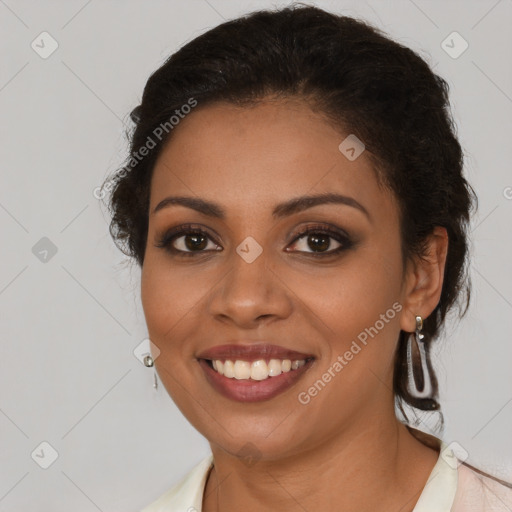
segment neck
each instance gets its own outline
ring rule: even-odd
[[[277,460],[260,460],[250,466],[212,444],[212,451],[215,463],[207,481],[203,506],[203,512],[226,512],[232,510],[267,510],[296,511],[298,507],[307,510],[357,510],[361,512],[392,510],[407,512],[413,509],[438,457],[438,452],[422,443],[402,424],[393,416],[391,421],[369,421],[362,429],[360,422],[318,445],[298,454]]]

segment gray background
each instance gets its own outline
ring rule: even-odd
[[[208,453],[208,444],[185,420],[161,387],[155,392],[152,386],[153,374],[134,357],[133,350],[147,335],[138,295],[139,271],[113,246],[108,233],[108,216],[92,193],[126,156],[125,130],[129,111],[139,102],[146,79],[179,46],[226,19],[260,8],[285,5],[289,2],[217,0],[161,1],[44,1],[0,0],[0,125],[1,155],[0,222],[2,231],[0,279],[1,350],[0,365],[0,511],[135,511],[152,501]],[[474,300],[466,319],[450,328],[439,344],[437,367],[446,422],[445,442],[457,441],[468,453],[470,462],[512,481],[512,338],[512,271],[510,266],[512,209],[512,89],[511,50],[512,1],[402,1],[319,1],[314,4],[336,12],[363,17],[419,52],[450,84],[454,116],[466,155],[466,172],[479,197],[481,206],[472,226]],[[470,44],[466,51],[454,59],[440,45],[455,30]],[[46,30],[60,46],[45,60],[30,45]],[[47,470],[38,465],[50,456],[50,449],[38,446],[46,440],[59,454]],[[58,250],[41,261],[42,250],[49,245],[46,236]],[[454,51],[461,49],[460,41],[453,42]]]

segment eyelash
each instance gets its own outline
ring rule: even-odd
[[[202,253],[211,252],[202,250],[196,251],[184,251],[174,248],[172,244],[175,240],[185,235],[194,235],[199,234],[204,236],[218,245],[208,232],[200,227],[189,224],[175,227],[166,232],[159,240],[155,246],[166,250],[172,254],[181,257],[192,257]],[[339,248],[325,252],[315,252],[297,251],[300,253],[317,258],[327,257],[335,255],[352,247],[353,243],[347,234],[333,230],[320,223],[315,225],[311,225],[297,233],[292,241],[292,245],[304,237],[311,234],[320,234],[329,236],[341,244]]]

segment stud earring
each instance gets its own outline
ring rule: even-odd
[[[143,358],[143,362],[146,367],[154,367],[154,361],[152,357],[148,354]],[[154,370],[153,375],[154,380],[153,382],[153,386],[155,390],[158,388],[158,382],[156,372],[156,370]]]
[[[423,328],[423,320],[421,316],[416,316],[416,328],[415,332],[409,334],[407,342],[408,387],[410,394],[418,398],[424,398],[431,397],[433,390],[432,382],[430,376],[428,365],[428,358],[425,337],[421,332]],[[417,372],[413,363],[413,349],[418,356],[420,363],[419,368],[422,372]],[[415,344],[415,348],[413,348],[413,341]]]

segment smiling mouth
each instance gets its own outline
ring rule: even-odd
[[[258,359],[251,361],[240,359],[198,359],[199,364],[205,374],[206,380],[213,389],[221,395],[236,402],[260,402],[270,400],[294,386],[315,363],[315,357],[308,357],[304,359]]]

